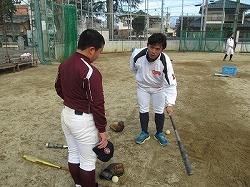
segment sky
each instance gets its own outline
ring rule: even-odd
[[[170,25],[172,25],[172,27],[175,23],[177,18],[182,15],[182,6],[183,8],[183,15],[195,15],[200,16],[199,12],[200,8],[200,7],[206,0],[146,0],[148,3],[148,12],[151,15],[156,15],[161,16],[162,12],[161,6],[162,8],[162,1],[163,3],[163,14],[165,15],[168,13],[170,13],[171,21]],[[147,3],[145,3],[145,0],[141,0],[144,1],[139,5],[139,9],[145,11],[145,7],[147,4]],[[250,0],[240,0],[240,3],[250,4]],[[29,0],[22,0],[23,2],[27,2]],[[236,0],[232,0],[230,1],[235,1],[236,3]],[[199,6],[195,6],[195,5],[199,5]],[[209,3],[210,0],[208,0]],[[217,1],[219,0],[214,0]],[[183,7],[182,5],[183,3]]]
[[[182,6],[183,8],[183,15],[195,15],[200,16],[199,12],[200,8],[200,6],[207,0],[153,0],[155,1],[150,0],[146,0],[146,5],[145,4],[145,0],[143,0],[143,2],[139,7],[141,10],[145,11],[145,6],[147,5],[147,1],[148,3],[148,13],[151,15],[156,15],[161,16],[162,12],[161,6],[162,8],[162,1],[163,3],[163,14],[166,15],[167,13],[171,13],[170,14],[171,19],[170,20],[172,27],[175,23],[177,18],[182,15]],[[240,0],[240,3],[250,4],[250,0]],[[235,1],[236,3],[236,0],[232,0],[230,1]],[[208,0],[209,3],[210,0]],[[216,0],[214,1],[219,1],[217,0]],[[199,5],[197,6],[194,5]],[[183,3],[183,7],[182,5]]]
[[[186,15],[199,15],[199,12],[200,6],[194,6],[197,5],[202,5],[203,1],[207,1],[205,0],[157,0],[151,1],[153,0],[148,0],[148,10],[150,15],[161,15],[161,11],[162,3],[163,1],[163,10],[164,14],[169,13],[170,13],[170,16],[178,16],[182,15],[182,2],[183,4],[183,14]],[[240,0],[240,3],[250,4],[250,0]],[[142,4],[140,5],[140,9],[145,10],[145,0],[144,0]],[[236,0],[232,0],[230,1],[235,1],[236,3]],[[219,1],[217,0],[216,0],[214,1]]]
[[[183,14],[186,15],[199,15],[199,12],[200,6],[195,6],[203,3],[203,1],[205,2],[206,0],[146,0],[147,3],[148,1],[148,11],[150,15],[157,15],[161,16],[161,11],[162,3],[163,1],[163,13],[165,14],[170,13],[171,18],[172,17],[175,16],[180,17],[178,16],[182,15],[182,2],[183,4]],[[144,1],[139,5],[139,9],[145,11],[145,0],[141,0]],[[240,3],[250,4],[250,0],[240,0]],[[27,4],[28,0],[20,0],[22,1]],[[230,1],[235,1],[236,3],[236,0],[232,0]],[[214,0],[217,1],[219,0]]]

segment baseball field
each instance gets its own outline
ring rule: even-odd
[[[102,187],[114,187],[118,186],[129,187],[250,187],[250,181],[250,81],[250,54],[235,54],[232,61],[222,61],[224,53],[198,53],[166,52],[172,60],[178,84],[178,95],[173,117],[175,124],[193,167],[193,176],[187,176],[174,132],[169,119],[165,121],[164,131],[170,130],[172,134],[166,135],[170,143],[167,147],[160,146],[152,137],[142,145],[135,144],[135,139],[140,133],[135,79],[129,68],[130,53],[112,53],[102,54],[94,64],[102,72],[104,89],[106,113],[108,124],[121,120],[125,122],[124,132],[116,133],[107,128],[108,139],[113,142],[115,149],[114,157],[108,163],[97,162],[96,169],[98,184]],[[0,73],[0,103],[1,107],[0,112],[0,150],[0,187],[73,187],[74,185],[69,172],[30,162],[22,158],[23,154],[32,155],[61,166],[67,166],[67,149],[60,149],[46,148],[45,143],[50,142],[66,144],[65,142],[60,123],[60,113],[63,106],[62,100],[57,96],[53,86],[57,73],[58,62],[51,65],[38,65],[38,67],[27,68],[23,67],[20,72],[13,73],[4,71]],[[125,174],[119,178],[118,184],[99,179],[98,174],[112,162],[120,162],[124,164]],[[237,76],[231,77],[218,77],[213,74],[221,71],[223,66],[237,66]],[[154,115],[151,109],[149,131],[152,136],[155,132]]]

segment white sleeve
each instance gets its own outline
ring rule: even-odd
[[[135,67],[134,57],[135,55],[134,56],[135,51],[134,51],[131,56],[130,59],[130,70],[134,73],[136,74],[136,70],[137,71]]]
[[[231,47],[231,42],[229,37],[227,40],[227,46],[230,47]]]
[[[134,58],[142,49],[135,48],[131,55],[130,60],[130,70],[134,73],[136,74],[137,70],[137,69],[135,65]]]
[[[167,72],[169,81],[169,84],[167,81],[164,75],[164,83],[165,101],[165,106],[170,106],[175,105],[176,100],[177,96],[177,83],[173,68],[170,58],[166,55]]]

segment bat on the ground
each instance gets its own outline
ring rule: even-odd
[[[179,149],[184,163],[187,173],[189,176],[192,175],[193,175],[193,171],[192,166],[189,160],[188,155],[186,151],[179,135],[174,123],[173,118],[171,115],[170,118],[173,128],[175,132],[176,138],[178,142]]]
[[[67,167],[63,167],[52,163],[38,158],[30,155],[25,155],[25,154],[21,157],[24,158],[26,160],[36,163],[52,167],[66,171],[70,171],[69,170]]]
[[[223,77],[236,78],[240,78],[240,76],[236,76],[230,75],[219,73],[215,73],[215,76],[219,77]]]
[[[222,77],[228,77],[230,76],[225,74],[219,73],[215,73],[215,76]]]
[[[67,145],[55,143],[47,142],[46,145],[47,148],[55,148],[66,149],[69,147]]]

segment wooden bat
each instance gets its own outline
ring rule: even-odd
[[[46,145],[47,148],[55,148],[66,149],[69,147],[67,145],[55,143],[47,142]]]
[[[21,157],[24,158],[26,160],[36,163],[52,167],[66,171],[70,171],[69,170],[67,167],[63,167],[56,165],[52,163],[38,158],[30,155],[25,155],[25,154]]]
[[[179,135],[174,123],[173,118],[171,115],[170,118],[173,128],[175,132],[176,138],[178,142],[179,149],[184,163],[187,173],[189,176],[192,175],[193,175],[193,170],[191,164],[189,160],[188,155],[186,151]]]

